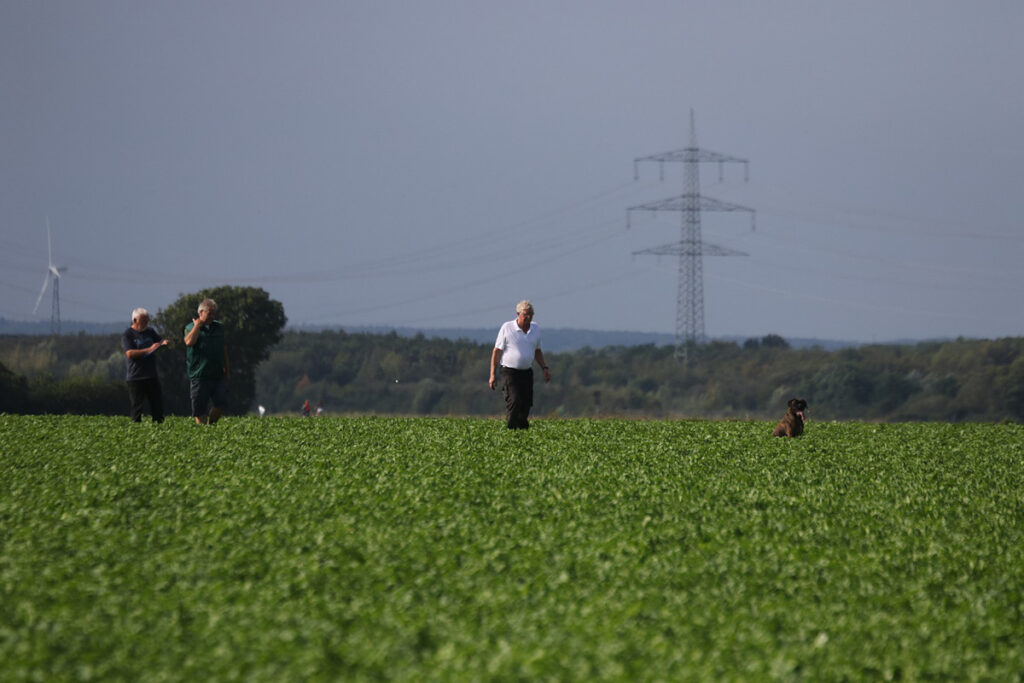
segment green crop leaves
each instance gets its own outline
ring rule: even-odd
[[[226,419],[215,427],[198,427],[183,419],[135,426],[122,418],[0,416],[0,678],[7,680],[483,680],[1016,679],[1024,666],[1024,430],[1017,425],[811,423],[801,439],[772,439],[768,422],[535,420],[529,432],[508,432],[497,420],[408,418]]]

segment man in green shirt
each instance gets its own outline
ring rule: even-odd
[[[227,384],[229,369],[224,327],[215,317],[218,305],[211,299],[205,299],[198,305],[198,317],[184,328],[188,372],[193,416],[197,424],[215,424],[221,415],[226,402]],[[211,403],[212,407],[207,416],[207,407]]]

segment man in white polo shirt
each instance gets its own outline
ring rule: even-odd
[[[532,322],[534,310],[529,300],[523,300],[516,305],[517,318],[503,324],[499,330],[491,358],[490,367],[489,387],[493,390],[497,387],[496,370],[500,362],[504,396],[506,404],[507,424],[508,429],[529,429],[528,417],[533,401],[533,377],[532,364],[535,359],[541,366],[546,383],[550,381],[551,375],[542,351],[540,329]]]

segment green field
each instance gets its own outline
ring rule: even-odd
[[[811,423],[800,440],[771,439],[769,422],[535,420],[530,432],[508,432],[498,420],[409,418],[231,419],[204,429],[177,417],[162,425],[131,425],[126,418],[0,416],[0,680],[253,681],[378,680],[1020,680],[1024,669],[1024,428],[1020,425]]]

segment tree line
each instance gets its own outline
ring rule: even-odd
[[[128,397],[125,381],[125,359],[120,334],[83,334],[42,337],[0,335],[0,412],[19,413],[59,413],[116,415],[126,413]],[[220,286],[181,296],[173,303],[153,315],[152,324],[171,345],[158,351],[156,356],[167,415],[190,415],[189,381],[187,377],[184,327],[195,318],[198,305],[203,299],[211,298],[218,302],[218,316],[228,333],[231,374],[228,413],[239,414],[247,412],[254,403],[257,369],[280,340],[286,321],[282,304],[274,300],[262,288]]]
[[[809,400],[812,418],[893,421],[995,421],[1024,419],[1024,338],[931,342],[908,345],[873,345],[832,351],[790,348],[783,338],[773,335],[740,343],[715,341],[688,349],[689,363],[678,362],[673,346],[616,346],[547,355],[554,377],[549,385],[537,380],[534,415],[588,417],[611,416],[662,418],[698,417],[770,419],[783,415],[788,399],[798,396]],[[501,415],[502,399],[486,389],[490,345],[461,341],[338,332],[287,333],[258,372],[258,394],[273,411],[297,411],[303,400],[321,401],[328,411],[362,413],[374,412],[449,415]]]
[[[672,346],[617,346],[547,354],[554,377],[549,385],[538,379],[534,411],[535,416],[673,418],[700,417],[772,420],[784,414],[787,399],[798,396],[809,401],[811,419],[889,421],[1024,421],[1024,338],[930,342],[907,345],[871,345],[839,350],[794,349],[776,335],[743,342],[713,342],[690,347],[687,364],[677,361]],[[321,403],[328,414],[503,415],[502,395],[486,388],[490,345],[469,341],[338,331],[276,333],[263,338],[263,353],[250,353],[251,374],[232,381],[233,413],[245,413],[263,404],[271,413],[299,414],[303,402]],[[123,383],[124,361],[117,335],[82,335],[67,337],[0,337],[0,411],[127,414],[127,398]],[[160,362],[164,391],[179,398],[168,401],[169,414],[188,414],[183,348],[170,347]]]

